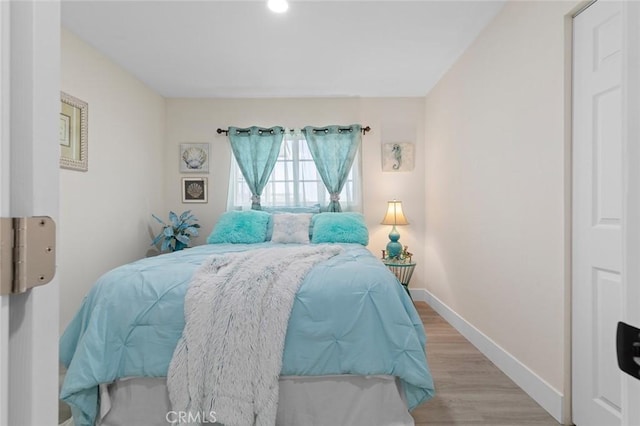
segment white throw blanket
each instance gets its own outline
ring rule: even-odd
[[[280,248],[261,249],[212,256],[195,272],[185,297],[185,328],[176,348],[168,371],[167,384],[173,411],[190,412],[192,420],[197,416],[202,423],[217,421],[227,426],[274,426],[276,417],[278,394],[278,382],[287,327],[295,295],[305,276],[314,265],[336,255],[343,250],[338,246],[311,245]]]

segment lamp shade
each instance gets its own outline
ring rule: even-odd
[[[402,207],[402,201],[388,201],[388,206],[387,211],[381,223],[385,225],[408,225],[409,223],[404,215]]]

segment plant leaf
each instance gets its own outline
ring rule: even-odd
[[[161,232],[161,233],[156,236],[151,244],[153,246],[157,245],[164,237],[164,233]]]
[[[169,218],[174,227],[177,227],[179,224],[178,216],[172,211],[170,211],[169,214]]]
[[[171,241],[170,239],[165,239],[162,244],[161,249],[161,251],[167,251],[165,250],[169,249]]]
[[[187,210],[180,215],[179,220],[183,221],[186,220],[189,215],[191,211],[192,210]]]
[[[190,239],[188,236],[184,235],[176,235],[176,240],[183,243],[184,244],[189,244]]]
[[[153,219],[154,218],[160,223],[164,225],[165,225],[165,222],[159,218],[154,214],[152,214]]]
[[[197,236],[200,234],[195,226],[191,226],[187,228],[186,228],[184,232],[187,234],[191,234],[193,236]]]
[[[174,232],[172,227],[168,226],[166,226],[163,231],[163,233],[166,237],[170,237],[174,236]]]

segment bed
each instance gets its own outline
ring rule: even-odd
[[[434,389],[425,354],[426,337],[422,323],[408,295],[392,273],[360,243],[346,242],[308,241],[312,243],[340,246],[341,252],[317,264],[305,275],[293,301],[285,338],[279,382],[277,425],[323,424],[402,425],[414,424],[408,412],[434,395]],[[167,396],[166,377],[174,352],[185,327],[185,296],[195,271],[208,259],[224,254],[293,247],[297,244],[275,242],[271,240],[254,243],[213,243],[137,261],[117,268],[105,274],[94,284],[78,312],[61,337],[60,358],[67,370],[60,398],[70,405],[76,425],[167,424],[176,419]]]

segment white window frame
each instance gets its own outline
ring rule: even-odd
[[[296,208],[307,209],[319,208],[320,212],[326,209],[330,201],[330,195],[316,170],[312,178],[305,177],[301,178],[299,174],[301,162],[311,162],[315,166],[309,154],[306,140],[300,131],[287,131],[284,136],[277,162],[261,197],[261,206],[265,209],[292,209]],[[340,195],[340,203],[343,211],[362,211],[361,149],[358,149],[350,173],[349,178]],[[249,210],[251,206],[251,191],[246,183],[235,158],[232,153],[230,172],[227,210]],[[318,198],[304,199],[305,195],[303,182],[316,182]],[[283,193],[276,193],[276,185],[290,182]],[[280,167],[286,163],[292,163],[290,167]],[[303,149],[307,152],[307,156],[303,158],[304,154]]]

